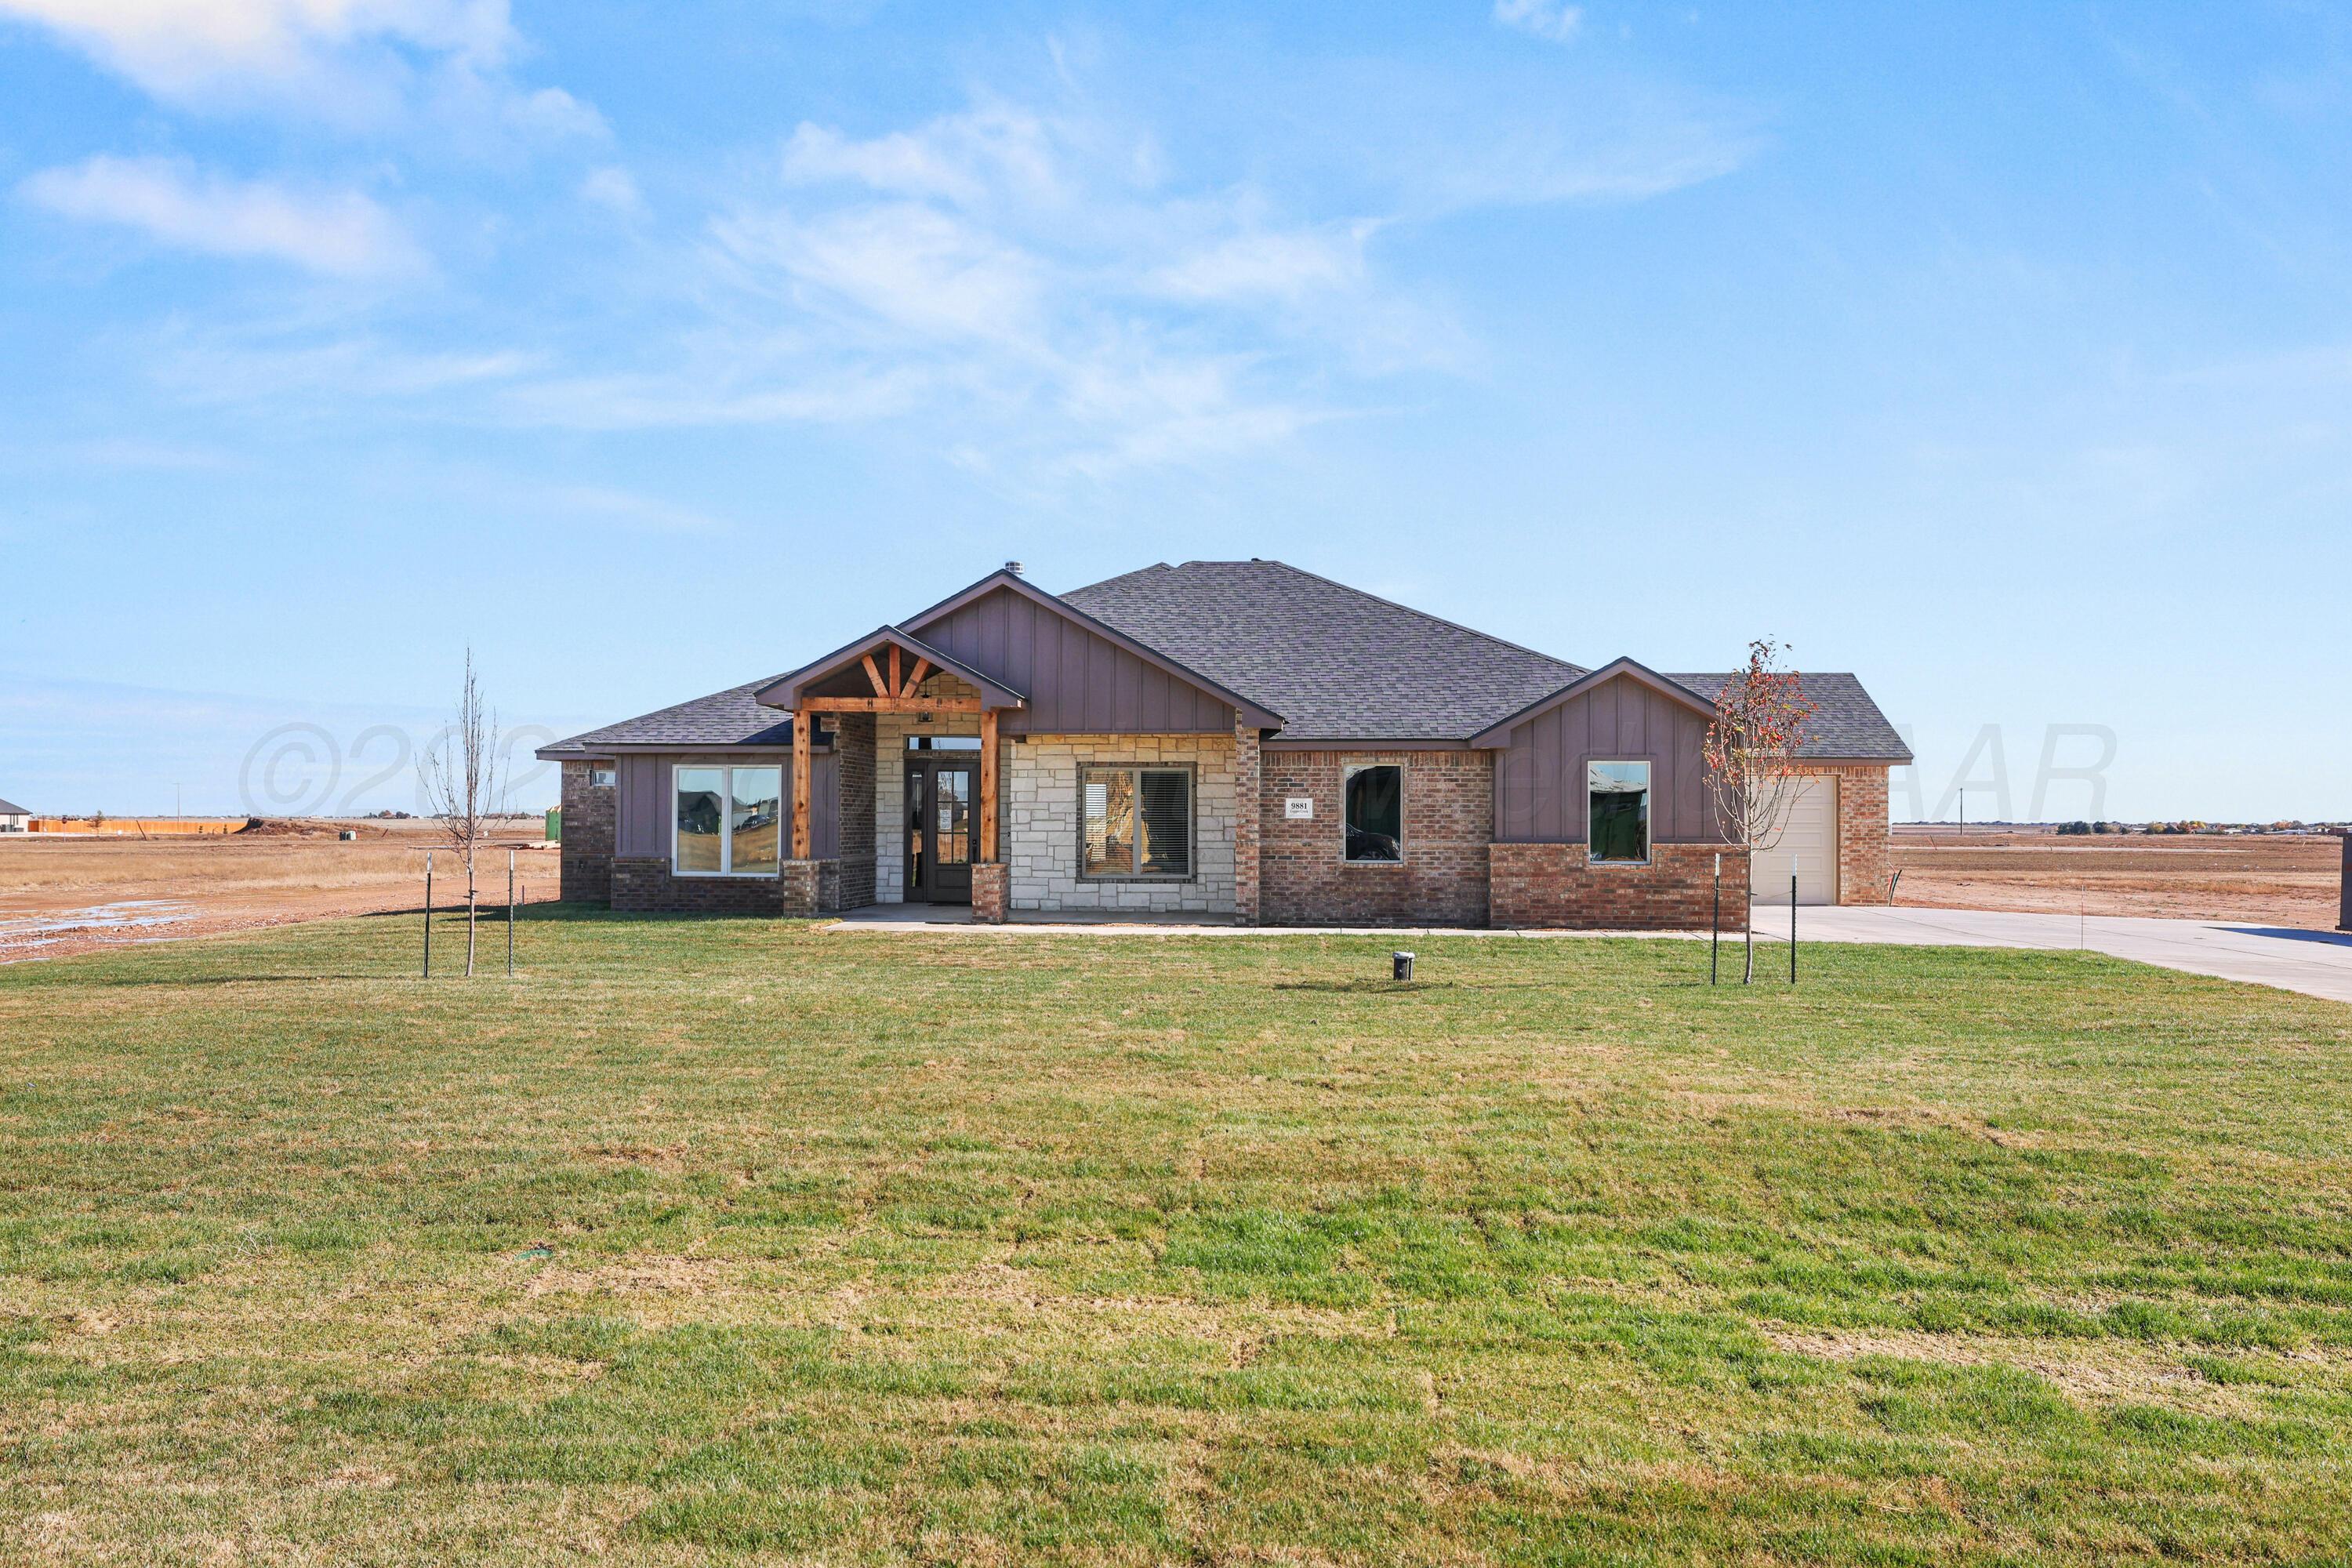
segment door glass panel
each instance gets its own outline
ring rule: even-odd
[[[730,869],[736,873],[775,875],[778,870],[781,839],[781,769],[739,766],[730,772],[731,810]]]
[[[723,819],[721,806],[724,770],[716,768],[681,768],[677,772],[676,820],[676,869],[682,873],[718,873],[723,870]]]
[[[968,771],[942,769],[934,773],[936,851],[940,866],[964,865],[971,860],[970,795],[972,776]]]
[[[924,857],[925,772],[911,767],[907,773],[908,826],[907,852],[910,869],[908,873],[910,886],[918,890],[927,886],[928,875]]]

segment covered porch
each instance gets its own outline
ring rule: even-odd
[[[904,908],[967,911],[961,918],[992,924],[1009,913],[1009,874],[1002,850],[1003,715],[1025,709],[1026,696],[897,627],[883,627],[760,689],[757,700],[793,714],[790,844],[782,872],[789,912]],[[820,727],[830,725],[834,754],[837,855],[817,853],[814,756]]]

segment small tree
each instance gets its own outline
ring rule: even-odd
[[[1745,668],[1727,678],[1717,694],[1714,713],[1702,745],[1708,787],[1725,838],[1748,852],[1751,876],[1750,900],[1754,896],[1752,873],[1755,853],[1775,847],[1785,830],[1799,776],[1797,756],[1816,706],[1805,698],[1798,672],[1779,667],[1786,648],[1770,638],[1751,642]],[[1744,984],[1752,984],[1754,973],[1753,918],[1747,922]]]
[[[466,655],[461,697],[449,727],[416,761],[420,788],[430,813],[441,823],[445,835],[461,855],[467,883],[467,941],[466,972],[468,978],[476,972],[477,853],[490,836],[495,819],[503,814],[504,774],[498,749],[498,714],[485,706],[469,647]]]

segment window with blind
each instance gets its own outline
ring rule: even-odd
[[[1192,875],[1192,776],[1191,769],[1086,766],[1080,772],[1080,871],[1087,879],[1184,879]]]

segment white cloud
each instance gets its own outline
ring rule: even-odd
[[[1581,8],[1555,0],[1496,0],[1492,16],[1498,23],[1554,42],[1567,42],[1580,31],[1582,19]]]
[[[0,20],[13,18],[43,27],[164,102],[201,109],[287,108],[349,129],[405,121],[463,136],[517,136],[537,141],[605,134],[600,115],[559,88],[526,89],[509,79],[509,65],[520,47],[505,0],[0,0]]]
[[[1377,226],[1360,221],[1331,231],[1252,232],[1216,240],[1147,274],[1147,287],[1172,297],[1200,300],[1238,300],[1257,298],[1296,300],[1309,294],[1357,289],[1365,279],[1364,244]]]
[[[184,97],[238,81],[283,80],[316,73],[332,54],[371,42],[452,58],[479,68],[500,64],[514,42],[505,0],[0,0],[0,13],[48,26],[159,97]]]
[[[579,188],[579,195],[584,200],[625,216],[635,216],[644,211],[644,199],[634,176],[624,167],[614,165],[596,168],[584,177]]]
[[[323,274],[350,277],[380,276],[416,270],[424,265],[421,252],[395,219],[368,196],[350,190],[300,195],[265,182],[239,182],[166,160],[100,157],[34,174],[18,187],[26,199],[67,217],[132,227],[169,245],[215,255],[273,258]]]

